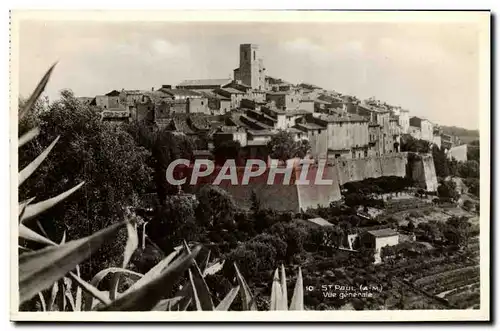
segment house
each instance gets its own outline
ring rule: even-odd
[[[214,90],[214,93],[225,97],[230,99],[231,110],[232,109],[236,109],[240,107],[241,100],[242,100],[245,94],[245,92],[243,92],[234,88],[230,87],[224,87],[226,88],[221,88]]]
[[[208,102],[208,108],[211,114],[214,115],[221,115],[225,114],[231,110],[231,100],[229,97],[223,96],[219,94],[214,93],[211,91],[204,91],[200,93],[207,98]]]
[[[116,90],[113,90],[104,95],[97,95],[96,98],[96,106],[97,106],[105,110],[122,110],[125,108],[120,105],[120,92]]]
[[[384,229],[375,230],[367,231],[362,236],[362,242],[363,246],[369,248],[374,249],[375,257],[375,263],[381,263],[381,249],[386,246],[396,246],[399,242],[399,233],[389,227]]]
[[[275,107],[282,110],[291,110],[299,108],[301,98],[300,95],[293,91],[282,91],[278,92],[266,92],[266,101],[274,103]]]
[[[241,127],[231,126],[220,126],[213,135],[214,145],[217,146],[221,143],[225,141],[238,141],[243,148],[247,145],[247,133],[245,129]]]
[[[177,89],[198,90],[212,90],[220,88],[230,83],[231,83],[232,79],[228,78],[224,78],[220,79],[205,79],[189,80],[185,80],[180,83],[176,86]]]
[[[415,116],[410,118],[409,122],[409,126],[415,128],[419,128],[420,130],[420,137],[419,139],[425,140],[431,142],[433,142],[433,134],[434,130],[433,125],[429,120]]]

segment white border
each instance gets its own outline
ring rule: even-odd
[[[364,11],[350,12],[273,11],[140,11],[131,11],[16,11],[12,12],[11,39],[11,96],[17,96],[18,50],[17,32],[19,21],[24,19],[51,20],[108,21],[196,21],[213,22],[217,21],[234,22],[368,22],[439,22],[445,24],[451,22],[463,22],[476,23],[481,27],[480,44],[480,103],[479,107],[481,151],[481,213],[480,222],[481,238],[480,242],[481,252],[481,310],[369,311],[344,311],[264,312],[140,312],[111,313],[99,312],[68,313],[52,312],[48,313],[18,312],[17,307],[18,298],[17,249],[11,249],[11,320],[82,321],[424,321],[433,320],[437,321],[488,320],[490,315],[489,308],[489,263],[490,259],[489,252],[489,201],[490,175],[489,171],[490,111],[490,31],[489,12],[368,12]],[[11,185],[11,247],[17,247],[17,185]],[[17,143],[14,138],[10,145],[11,167],[11,183],[17,183]],[[17,137],[17,97],[12,97],[11,102],[11,137]]]

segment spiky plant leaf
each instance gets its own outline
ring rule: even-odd
[[[46,304],[45,299],[42,292],[40,292],[38,293],[40,304],[41,302],[42,311],[47,311],[47,307]]]
[[[18,148],[19,148],[33,139],[40,133],[40,131],[38,127],[36,127],[30,130],[19,138],[18,144]]]
[[[139,288],[150,282],[156,278],[159,277],[163,270],[169,266],[172,261],[180,255],[181,251],[181,246],[175,248],[173,253],[171,253],[165,258],[157,264],[151,269],[141,278],[135,283],[126,290],[123,294],[126,294],[138,289]]]
[[[19,224],[19,231],[18,236],[23,239],[28,240],[46,245],[50,245],[57,246],[57,244],[45,237],[30,229],[23,224]]]
[[[32,204],[27,205],[23,214],[20,221],[24,223],[32,219],[47,210],[51,208],[65,199],[81,187],[85,183],[83,182],[79,183],[79,184],[67,191],[58,195],[58,196],[48,199],[38,203]]]
[[[288,304],[287,287],[287,283],[285,269],[283,263],[281,266],[281,283],[282,297],[281,304],[279,308],[281,310],[288,310]]]
[[[232,303],[236,297],[240,289],[240,288],[239,284],[238,286],[232,288],[230,291],[219,304],[216,308],[215,310],[218,311],[228,311]]]
[[[270,310],[274,311],[275,310],[281,310],[283,298],[282,296],[282,292],[279,274],[279,270],[277,269],[276,268],[274,275],[272,285],[270,308]]]
[[[20,221],[21,220],[24,214],[26,207],[36,198],[34,197],[31,198],[23,201],[24,202],[19,203],[18,213],[18,217]]]
[[[75,311],[76,310],[75,301],[71,290],[72,284],[71,278],[65,277],[63,279],[64,289],[64,293],[65,297],[71,308],[71,311]]]
[[[40,250],[23,254],[19,258],[19,294],[21,303],[30,299],[39,292],[47,288],[60,279],[67,273],[75,268],[75,266],[85,260],[103,244],[107,240],[113,236],[126,222],[122,222],[110,226],[88,237],[68,242],[63,245],[47,247]]]
[[[75,298],[75,311],[81,311],[82,307],[82,289],[81,287],[77,285],[76,293]],[[80,273],[79,266],[78,264],[76,267],[76,274],[79,278],[80,277]]]
[[[182,298],[183,297],[176,297],[178,296],[171,298],[162,300],[158,302],[158,304],[154,307],[153,307],[152,311],[175,311],[179,307],[178,304]]]
[[[242,301],[242,305],[244,311],[249,310],[256,311],[257,307],[248,285],[243,277],[240,272],[235,262],[234,265],[236,272],[236,276],[238,283],[240,287],[240,292]]]
[[[297,278],[292,299],[290,306],[290,310],[304,310],[304,306],[303,297],[304,296],[303,289],[303,282],[301,268],[299,267]]]
[[[51,292],[48,308],[49,311],[55,311],[55,304],[57,295],[59,291],[59,286],[58,282],[55,282],[52,287]]]
[[[61,136],[57,136],[55,140],[39,155],[29,164],[22,170],[19,173],[18,180],[18,184],[19,186],[33,173],[46,158],[59,139],[60,137]]]
[[[48,82],[52,72],[57,63],[56,61],[49,69],[43,77],[26,103],[23,108],[19,113],[18,116],[20,121],[29,111],[30,111],[44,90]]]
[[[193,300],[195,303],[196,310],[201,311],[203,310],[198,294],[197,289],[194,283],[193,275],[191,269],[189,269],[188,272],[189,279],[191,286],[190,285],[191,292],[191,296]]]
[[[92,298],[95,298],[101,302],[106,305],[111,303],[111,300],[109,298],[109,293],[104,292],[99,290],[90,284],[85,281],[77,275],[72,272],[68,273],[72,279],[79,285],[79,287],[83,289],[88,296],[89,300],[85,300],[85,310],[89,310],[88,311],[92,310],[93,304],[92,306],[93,301]]]
[[[190,283],[192,292],[190,292],[194,294],[193,299],[195,302],[198,310],[206,310],[210,311],[214,310],[214,307],[209,288],[208,287],[205,281],[198,265],[195,260],[190,268],[190,273],[192,277],[190,277],[191,281]],[[189,253],[190,251],[189,246],[184,242],[185,248]],[[199,304],[201,309],[198,309],[198,304]]]
[[[107,306],[101,309],[107,311],[150,311],[166,294],[170,292],[173,286],[190,266],[192,265],[195,258],[201,249],[199,245],[189,254],[185,253],[169,265],[158,277],[136,290],[125,294]]]

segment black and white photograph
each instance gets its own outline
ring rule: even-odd
[[[490,11],[356,11],[57,11],[15,10],[11,12],[11,145],[11,320],[20,321],[382,321],[487,321],[490,317]]]

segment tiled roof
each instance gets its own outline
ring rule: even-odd
[[[185,80],[178,84],[178,86],[186,87],[191,86],[222,86],[231,82],[231,79],[226,78],[224,79],[205,79],[189,80]]]
[[[369,121],[365,118],[356,114],[347,114],[342,116],[328,115],[324,114],[320,114],[317,118],[326,122],[340,122],[338,123],[345,122],[367,122]]]
[[[162,88],[158,91],[171,95],[172,96],[183,96],[187,97],[192,96],[202,96],[198,93],[190,90],[182,89],[168,89]]]
[[[316,218],[307,219],[307,221],[311,222],[320,226],[331,226],[333,225],[324,219],[320,217],[318,217]]]
[[[390,228],[387,228],[383,229],[375,230],[367,231],[367,232],[376,237],[382,237],[397,236],[398,234],[397,232]]]
[[[272,131],[268,130],[252,130],[250,129],[246,131],[253,136],[263,136],[274,135],[274,133]]]
[[[304,128],[308,130],[314,130],[321,129],[325,129],[325,127],[319,124],[310,122],[306,122],[308,123],[297,123],[296,126],[299,126]]]
[[[221,90],[225,91],[231,94],[243,94],[245,93],[237,89],[230,87],[224,87],[226,88],[221,88]]]

